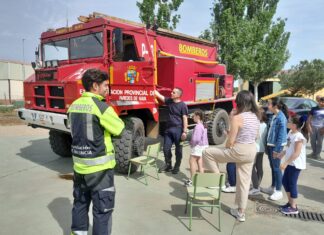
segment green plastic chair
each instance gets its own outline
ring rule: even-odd
[[[145,155],[130,159],[129,162],[129,166],[127,179],[129,179],[131,169],[131,165],[133,164],[139,166],[141,166],[141,172],[143,173],[145,180],[145,184],[148,185],[146,175],[147,175],[145,171],[146,169],[154,167],[156,170],[157,179],[159,180],[158,169],[156,161],[157,161],[159,155],[160,149],[160,143],[158,143],[156,144],[148,145],[147,147],[147,151],[146,155]]]
[[[190,211],[189,230],[191,231],[192,217],[192,207],[211,207],[211,213],[213,213],[213,209],[214,207],[218,208],[218,215],[219,231],[221,231],[221,223],[220,218],[221,204],[220,200],[221,196],[221,188],[225,183],[225,173],[196,173],[193,178],[193,187],[187,187],[187,195],[185,213],[187,213],[188,203],[190,207]],[[203,203],[195,204],[196,200],[201,202],[206,201],[211,201],[211,204],[201,204]],[[208,188],[212,186],[214,188]]]

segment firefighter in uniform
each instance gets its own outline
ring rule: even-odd
[[[72,142],[71,149],[74,165],[73,195],[74,199],[72,213],[72,219],[71,234],[76,235],[86,235],[88,231],[89,223],[88,213],[91,200],[93,204],[93,235],[106,235],[111,233],[112,221],[112,212],[114,208],[115,193],[114,180],[114,168],[116,164],[114,154],[114,148],[112,144],[111,135],[119,136],[124,128],[124,123],[118,116],[113,109],[104,102],[104,98],[108,93],[108,74],[96,69],[89,69],[82,75],[82,83],[86,91],[82,95],[79,99],[75,100],[68,110],[68,114],[71,125]]]

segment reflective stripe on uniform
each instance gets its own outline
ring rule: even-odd
[[[112,155],[108,156],[108,155],[104,156],[91,159],[87,158],[81,158],[73,156],[73,159],[74,163],[77,163],[89,166],[93,166],[100,165],[104,164],[115,159],[116,158]]]
[[[93,125],[93,115],[91,114],[86,114],[86,123],[87,123],[86,127],[86,131],[87,139],[91,141],[94,141]]]
[[[87,235],[88,233],[88,231],[73,231],[72,230],[71,235]]]
[[[103,191],[107,191],[114,192],[115,191],[115,187],[113,186],[111,187],[100,190]]]

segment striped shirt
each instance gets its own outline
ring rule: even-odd
[[[243,119],[243,126],[239,129],[235,142],[244,144],[248,144],[255,143],[257,136],[260,124],[260,122],[256,115],[254,113],[250,112],[244,112],[240,114]]]

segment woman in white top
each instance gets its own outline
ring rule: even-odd
[[[306,126],[307,117],[303,116],[295,116],[290,118],[288,122],[288,128],[291,130],[288,134],[287,142],[288,144],[286,150],[279,154],[278,158],[282,158],[285,155],[283,162],[280,167],[284,172],[282,182],[286,192],[289,202],[285,205],[280,207],[282,213],[287,214],[298,214],[297,201],[298,192],[297,191],[297,181],[301,170],[306,169],[306,145],[308,137],[307,124]]]

